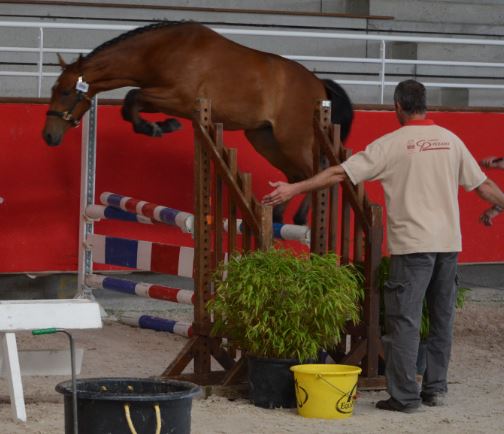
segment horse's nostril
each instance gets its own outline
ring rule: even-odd
[[[43,137],[48,146],[56,146],[59,144],[59,140],[58,137],[54,137],[51,133],[45,133],[44,132]]]
[[[50,145],[52,144],[52,135],[49,133],[44,133],[43,136],[44,139],[47,144]]]

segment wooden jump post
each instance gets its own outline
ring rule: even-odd
[[[238,172],[236,150],[223,147],[223,128],[221,124],[212,125],[210,101],[201,99],[193,121],[195,140],[194,233],[195,239],[194,274],[195,286],[193,336],[176,358],[164,372],[162,376],[187,379],[200,384],[232,384],[244,374],[244,358],[237,360],[233,349],[226,350],[221,347],[222,338],[210,336],[212,321],[205,306],[213,294],[211,276],[217,265],[224,257],[224,252],[232,253],[239,251],[237,236],[237,210],[243,217],[241,250],[266,249],[272,244],[272,208],[263,206],[252,196],[251,175]],[[326,191],[320,191],[313,194],[311,237],[311,251],[321,254],[333,251],[342,257],[342,263],[352,262],[363,267],[365,278],[365,297],[362,323],[357,326],[349,326],[347,331],[351,338],[350,351],[334,351],[330,353],[340,363],[361,365],[363,369],[361,380],[362,386],[379,387],[384,384],[383,377],[378,376],[378,359],[383,356],[380,342],[378,269],[381,258],[381,246],[383,235],[381,207],[369,203],[362,185],[355,187],[347,181]],[[328,164],[335,165],[347,159],[351,152],[341,145],[339,127],[330,123],[330,103],[324,100],[317,108],[314,123],[316,138],[314,149],[314,171],[319,172],[324,156]],[[223,222],[224,198],[226,192],[228,197],[228,237],[225,243],[223,226],[214,222]],[[216,359],[225,370],[211,371],[211,357]],[[183,369],[194,360],[194,374],[183,374]]]
[[[179,354],[163,373],[163,377],[173,377],[191,380],[199,384],[229,384],[242,372],[243,364],[241,360],[237,361],[233,350],[226,350],[221,347],[222,338],[210,336],[212,321],[206,305],[213,295],[213,290],[211,277],[217,265],[224,257],[224,252],[231,254],[239,250],[237,227],[237,212],[240,211],[242,221],[241,251],[247,251],[253,249],[267,249],[272,244],[272,208],[264,206],[252,196],[251,174],[238,172],[236,149],[226,149],[223,144],[223,124],[211,124],[211,102],[202,98],[198,103],[193,122],[195,142],[194,223],[195,250],[194,265],[194,280],[195,287],[193,335]],[[224,231],[222,225],[225,193],[227,194],[228,218],[227,242],[224,242]],[[212,356],[223,367],[225,371],[211,371],[211,363]],[[190,361],[194,361],[194,374],[181,374]]]
[[[350,350],[346,353],[343,348],[329,353],[339,363],[360,365],[363,370],[360,380],[362,387],[384,387],[384,377],[378,375],[378,367],[379,357],[383,358],[383,350],[381,345],[379,317],[380,301],[378,271],[381,260],[381,247],[383,238],[382,207],[370,203],[365,193],[363,183],[355,186],[348,180],[342,183],[324,191],[314,192],[312,198],[312,208],[311,251],[320,254],[334,252],[340,255],[342,264],[352,262],[363,267],[365,283],[365,296],[362,323],[357,326],[349,325],[347,331],[351,338]],[[318,106],[314,120],[314,126],[316,134],[316,143],[314,147],[314,174],[322,170],[321,161],[327,160],[329,165],[338,165],[351,155],[351,151],[341,145],[339,125],[331,125],[331,109],[329,101],[321,101]]]

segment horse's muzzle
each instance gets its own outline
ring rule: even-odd
[[[60,144],[62,138],[61,134],[56,134],[44,131],[42,135],[45,142],[50,146],[56,146]]]

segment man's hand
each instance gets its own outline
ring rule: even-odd
[[[494,217],[496,217],[499,213],[499,211],[493,207],[489,208],[481,215],[480,220],[485,226],[492,226],[492,221]]]
[[[268,194],[263,197],[262,202],[265,205],[277,205],[287,201],[293,197],[296,193],[296,188],[295,190],[294,184],[290,184],[282,181],[272,182],[270,180],[269,184],[273,187],[277,187],[272,192]]]
[[[494,157],[496,156],[492,156],[484,159],[480,162],[480,165],[486,168],[497,168],[504,169],[504,158]]]

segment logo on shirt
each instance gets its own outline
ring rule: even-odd
[[[445,141],[441,141],[437,139],[421,139],[416,141],[409,139],[406,145],[407,151],[410,153],[418,151],[419,152],[429,151],[448,150],[450,149],[450,142]]]

